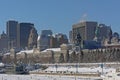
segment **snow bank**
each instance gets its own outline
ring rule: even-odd
[[[31,50],[23,50],[15,54],[20,54],[27,53],[28,54],[33,53],[33,49]]]
[[[56,51],[61,51],[61,49],[59,48],[51,48],[47,49],[41,52],[53,51],[58,52]]]
[[[57,68],[57,71],[63,71],[72,72],[76,72],[76,71],[80,73],[93,73],[94,71],[94,73],[98,72],[102,72],[103,71],[105,73],[116,70],[113,68],[108,68],[104,67],[102,71],[102,68],[100,67],[89,67],[91,68],[85,67],[71,67],[73,66],[65,67],[58,67],[56,68],[55,66],[51,66],[49,67],[44,71],[56,71]]]
[[[5,65],[2,63],[0,63],[0,67],[4,67]]]
[[[3,55],[7,56],[5,55],[10,55],[10,53],[6,53]]]

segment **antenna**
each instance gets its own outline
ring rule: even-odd
[[[87,15],[88,14],[84,13],[81,18],[80,22],[85,22],[87,17]]]

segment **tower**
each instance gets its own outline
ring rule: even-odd
[[[3,30],[3,32],[0,36],[0,51],[2,51],[2,53],[6,53],[6,52],[8,49],[8,37],[4,32]]]
[[[75,37],[76,37],[78,33],[80,33],[82,40],[93,40],[95,35],[95,31],[97,26],[97,22],[89,21],[84,21],[86,22],[81,22],[73,25],[72,28],[72,36],[73,40],[72,40],[74,44],[75,42]]]
[[[8,22],[7,20],[6,27],[6,32],[9,39],[8,45],[9,49],[13,47],[17,47],[17,30],[18,22],[13,20],[9,20]]]
[[[25,47],[28,47],[28,41],[30,33],[30,31],[34,28],[34,24],[30,23],[19,23],[17,30],[17,34],[18,32],[17,37],[17,45],[20,49],[21,48],[25,49]]]
[[[53,34],[51,30],[42,30],[40,35],[39,38],[38,43],[40,50],[44,50],[50,47],[50,38],[52,35]]]

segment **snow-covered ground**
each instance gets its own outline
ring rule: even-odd
[[[88,74],[86,73],[91,74],[95,74],[93,73],[97,74],[100,73],[101,75],[99,78],[101,79],[99,80],[104,79],[102,80],[120,80],[120,73],[116,72],[116,69],[114,68],[106,67],[100,68],[102,67],[82,67],[68,66],[70,67],[66,66],[67,67],[63,66],[65,67],[61,66],[57,67],[53,66],[49,66],[46,70],[37,70],[33,72],[38,72],[42,71],[46,72],[50,73],[48,72],[54,72],[52,73],[57,72],[62,72],[60,71],[68,73],[71,72],[76,73],[77,71],[77,74],[85,74],[83,73]],[[60,78],[60,79],[59,78],[59,75],[57,79],[54,80],[98,80],[100,79],[97,79],[97,77],[93,76],[92,77],[88,76],[80,76],[82,77],[78,76],[80,77],[77,76],[77,79],[75,79],[75,74],[73,77],[69,76],[65,76],[63,77],[62,75],[63,79]],[[55,79],[51,79],[53,80]],[[71,79],[68,79],[69,78]]]
[[[76,73],[92,73],[90,74],[95,73],[97,73],[95,74],[100,73],[104,73],[105,74],[112,71],[113,72],[115,72],[116,69],[115,68],[111,68],[103,67],[104,68],[98,67],[83,67],[69,66],[57,66],[59,67],[53,66],[49,66],[47,69],[43,70],[36,70],[31,72],[42,72],[40,71],[44,72],[42,71],[47,72],[63,72],[70,73],[70,72],[74,73],[78,72]]]
[[[74,74],[78,74],[87,73],[94,74],[92,73],[98,74],[98,73],[102,74],[101,76],[86,76],[70,75],[66,75],[62,74],[64,75],[58,74],[50,74],[52,73],[48,74],[37,74],[23,75],[7,74],[0,74],[0,80],[120,80],[120,72],[116,72],[116,68],[108,67],[105,66],[102,68],[98,66],[83,67],[73,66],[58,66],[52,65],[47,68],[48,69],[42,70],[40,69],[32,71],[32,72],[36,73],[34,72],[38,73],[36,72],[44,72],[48,73],[51,72],[55,73],[60,72],[70,73],[72,72]],[[101,73],[103,72],[103,74]]]
[[[85,79],[85,77],[71,76],[67,76],[53,75],[40,75],[36,74],[26,75],[16,75],[4,74],[0,74],[0,80],[94,80],[101,79],[96,77],[97,78],[86,77]]]

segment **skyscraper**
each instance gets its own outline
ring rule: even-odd
[[[69,32],[69,43],[72,43],[72,36],[73,38],[72,34],[72,30],[70,31]]]
[[[99,24],[98,27],[98,36],[97,36],[100,41],[104,41],[106,38],[108,41],[108,43],[111,43],[112,35],[112,31],[111,26],[108,26],[104,24]]]
[[[73,25],[72,28],[72,37],[73,41],[72,39],[73,43],[75,43],[75,39],[77,34],[80,34],[83,41],[84,40],[93,40],[95,36],[95,31],[97,26],[97,22],[89,21],[84,21],[86,22],[81,22]]]
[[[17,30],[17,34],[18,32],[17,37],[17,45],[19,48],[23,48],[28,47],[28,41],[30,33],[30,31],[34,28],[34,24],[30,23],[19,23]]]
[[[56,37],[58,42],[58,46],[59,48],[61,44],[62,46],[63,42],[64,44],[68,44],[68,39],[66,34],[59,33],[55,35],[55,39]]]
[[[104,24],[99,24],[98,28],[99,26],[99,34],[98,38],[99,36],[102,41],[103,39],[104,38],[108,38],[109,40],[111,36],[112,38],[112,31],[111,26],[108,26]]]
[[[3,52],[8,50],[8,36],[3,32],[0,36],[0,51],[2,51]]]
[[[17,45],[17,30],[18,22],[13,20],[9,20],[11,21],[7,21],[6,26],[6,32],[9,39],[8,46],[10,48],[18,46]]]
[[[40,37],[38,41],[38,43],[40,50],[44,50],[50,47],[50,38],[52,35],[53,34],[51,30],[42,30],[40,36],[38,37]]]

